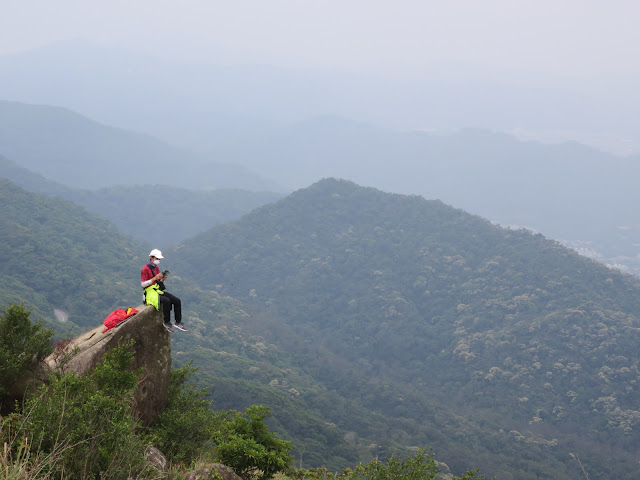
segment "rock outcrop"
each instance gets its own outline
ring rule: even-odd
[[[143,369],[135,395],[134,412],[145,426],[151,424],[159,413],[163,411],[167,403],[171,370],[171,337],[162,324],[162,315],[151,306],[142,305],[135,308],[140,311],[117,327],[103,333],[104,325],[99,326],[78,336],[67,343],[63,349],[58,349],[44,360],[35,370],[22,378],[12,386],[11,391],[15,394],[24,395],[31,385],[46,381],[47,375],[57,371],[64,373],[74,372],[79,375],[84,375],[95,367],[104,354],[123,341],[134,340],[134,359],[131,369]]]
[[[149,464],[151,464],[153,467],[162,472],[166,472],[169,470],[169,466],[168,462],[166,458],[162,452],[156,448],[152,446],[147,446],[145,453],[145,458]]]
[[[208,468],[204,468],[191,472],[185,476],[183,480],[212,480],[216,479],[221,480],[242,480],[232,469],[222,464],[217,463],[217,464],[212,465]]]
[[[196,469],[184,475],[183,480],[243,480],[231,468],[218,462],[217,464],[201,465]],[[162,452],[153,446],[148,446],[145,453],[145,457],[148,463],[164,475],[169,471],[169,464]]]

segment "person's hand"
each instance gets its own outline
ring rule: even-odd
[[[162,273],[158,273],[155,277],[154,275],[154,280],[157,281],[163,278]]]

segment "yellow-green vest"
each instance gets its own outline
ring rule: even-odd
[[[156,283],[144,289],[145,296],[145,300],[146,304],[154,306],[159,311],[159,295],[163,295],[163,292]]]

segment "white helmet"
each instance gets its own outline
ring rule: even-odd
[[[150,258],[152,256],[157,258],[159,259],[163,259],[162,252],[158,249],[153,249],[149,254]]]

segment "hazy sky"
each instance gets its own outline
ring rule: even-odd
[[[435,62],[460,62],[474,65],[478,68],[515,69],[562,77],[640,76],[640,63],[637,52],[640,41],[640,2],[633,0],[440,0],[436,1],[378,0],[236,0],[232,1],[196,0],[0,0],[0,54],[13,53],[59,41],[81,38],[107,45],[123,46],[164,56],[264,62],[289,66],[336,67],[368,72],[392,72],[396,75],[419,73]]]
[[[438,82],[453,91],[468,91],[466,100],[455,94],[448,100],[462,111],[458,115],[446,110],[434,120],[420,117],[430,112],[417,103],[409,105],[420,118],[413,119],[402,108],[392,105],[398,115],[414,128],[461,128],[467,126],[495,127],[528,139],[555,142],[574,140],[621,154],[640,153],[640,130],[636,121],[640,98],[636,93],[640,75],[640,0],[313,0],[29,0],[0,0],[0,55],[23,52],[38,47],[81,39],[98,44],[163,58],[219,66],[238,64],[260,64],[303,69],[342,70],[330,78],[344,78],[344,70],[365,75],[355,76],[370,85],[372,80],[415,87],[419,96],[421,85]],[[390,120],[384,110],[369,118],[369,101],[358,112],[328,111],[368,121]],[[490,119],[473,117],[476,112],[499,115],[502,110],[512,116],[493,124]],[[549,112],[552,121],[542,124],[536,120],[539,106]],[[518,89],[517,101],[508,95],[511,87]],[[70,105],[82,111],[86,105]],[[39,100],[58,104],[56,99]]]

